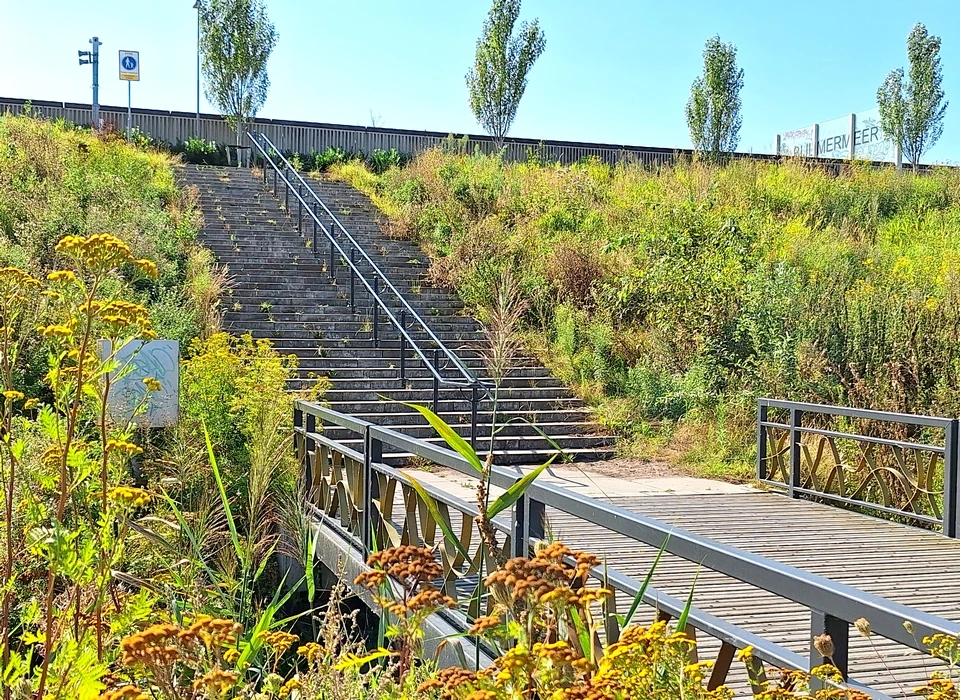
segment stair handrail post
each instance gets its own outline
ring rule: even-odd
[[[290,184],[288,174],[288,168],[285,164],[284,169],[283,177],[285,186],[285,199],[284,212],[286,217],[289,218],[290,213],[289,210],[289,200]]]
[[[476,383],[471,388],[471,416],[470,439],[471,448],[476,452],[476,445],[478,430],[478,404],[479,402],[478,387]]]
[[[400,344],[400,378],[401,382],[405,382],[406,376],[406,310],[402,308],[400,318],[400,332],[399,336]]]
[[[439,389],[440,375],[439,356],[440,352],[439,348],[434,348],[433,367],[434,371],[433,392],[433,412],[438,415],[439,412]]]
[[[351,248],[350,255],[350,303],[351,309],[354,313],[356,312],[355,297],[355,251]]]
[[[333,242],[331,241],[329,261],[329,268],[330,276],[331,280],[336,280],[335,255],[335,247]]]
[[[373,285],[373,294],[372,325],[372,338],[374,347],[379,347],[378,325],[379,317],[379,278],[374,276]]]
[[[317,221],[315,209],[316,205],[312,208],[314,209],[313,223],[312,242],[312,250],[314,257],[317,257],[319,253],[317,246],[318,245],[317,232]]]

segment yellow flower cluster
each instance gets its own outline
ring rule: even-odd
[[[12,402],[22,401],[25,397],[23,393],[19,391],[15,390],[8,390],[3,392],[3,395],[6,400]]]
[[[49,339],[68,338],[73,335],[72,329],[66,325],[58,324],[52,324],[38,329],[43,337]]]
[[[229,620],[216,619],[206,615],[199,615],[189,627],[185,629],[172,624],[163,623],[153,625],[142,631],[121,640],[121,660],[125,666],[141,665],[154,669],[173,666],[178,660],[194,658],[198,648],[202,647],[212,651],[236,645],[238,636],[242,631],[242,626]]]
[[[47,275],[47,279],[52,282],[72,282],[76,280],[76,276],[74,272],[69,270],[58,270],[51,272]]]
[[[297,648],[297,653],[312,663],[318,663],[324,656],[324,651],[322,647],[315,642],[310,642]]]
[[[292,647],[293,644],[299,639],[297,635],[292,634],[282,631],[263,631],[258,635],[278,656],[283,654]]]
[[[98,700],[150,700],[148,696],[143,693],[136,686],[128,684],[116,689],[107,691],[98,696]]]
[[[365,586],[376,594],[388,576],[399,582],[405,594],[397,601],[386,599],[379,601],[397,617],[404,617],[410,614],[426,614],[445,607],[454,607],[456,603],[453,599],[437,590],[433,582],[443,574],[443,567],[436,561],[434,550],[411,545],[402,545],[398,547],[391,547],[375,553],[368,558],[367,564],[371,569],[360,574],[355,580],[356,584]]]
[[[298,679],[296,677],[288,679],[277,693],[280,698],[285,698],[290,697],[292,691],[301,689],[302,685]]]
[[[194,680],[192,686],[195,691],[204,691],[207,695],[218,696],[222,696],[235,687],[239,679],[238,673],[231,671],[226,671],[219,669],[214,669]]]
[[[157,392],[162,390],[162,384],[155,378],[150,377],[142,380],[147,390]]]
[[[20,304],[26,300],[29,293],[37,291],[41,288],[41,283],[35,278],[18,268],[12,267],[2,267],[0,271],[0,302],[5,307],[12,307]]]
[[[157,274],[157,267],[152,261],[134,258],[130,247],[120,239],[110,234],[104,233],[85,237],[81,236],[67,236],[60,240],[54,250],[70,256],[85,267],[95,272],[102,272],[113,269],[125,264],[130,264],[137,268],[145,275],[156,278]]]
[[[108,489],[107,496],[109,500],[123,507],[134,508],[144,507],[150,503],[152,497],[145,491],[138,488],[123,486],[119,486]]]
[[[156,624],[121,641],[121,657],[123,664],[127,666],[140,665],[151,667],[160,667],[169,666],[176,662],[180,655],[180,649],[176,643],[180,628],[170,624]]]
[[[123,440],[111,439],[107,441],[106,448],[107,452],[118,452],[122,454],[131,456],[136,454],[140,454],[144,451],[142,448],[133,443]]]

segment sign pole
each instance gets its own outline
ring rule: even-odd
[[[127,81],[128,87],[127,132],[127,141],[132,142],[132,91],[131,82],[140,80],[140,69],[139,52],[135,51],[120,50],[119,53],[119,76],[121,80]]]
[[[128,100],[127,123],[127,141],[130,142],[132,138],[132,118],[131,95],[131,91],[132,81],[127,81],[128,87]]]

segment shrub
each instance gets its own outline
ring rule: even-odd
[[[193,164],[220,165],[226,164],[226,151],[214,141],[207,141],[196,137],[192,137],[174,147],[174,152],[181,153],[185,162]]]

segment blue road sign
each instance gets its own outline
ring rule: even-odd
[[[128,71],[132,71],[136,69],[137,63],[136,59],[132,55],[124,56],[121,62],[124,69]]]

